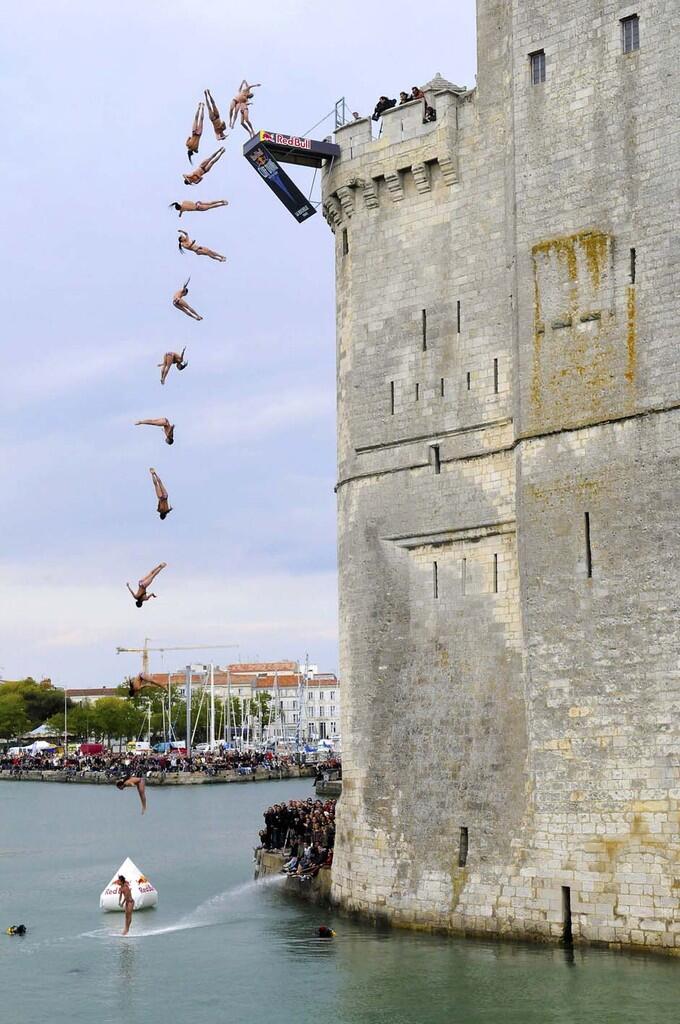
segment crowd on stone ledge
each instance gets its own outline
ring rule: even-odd
[[[289,858],[283,868],[285,873],[307,879],[313,878],[321,869],[332,865],[335,834],[335,800],[314,800],[310,797],[305,800],[295,800],[270,806],[264,813],[265,827],[260,833],[261,846],[264,850],[289,852]]]
[[[51,753],[35,754],[0,755],[0,770],[16,776],[26,771],[56,771],[71,775],[85,774],[93,772],[103,773],[113,781],[120,777],[135,775],[144,776],[150,773],[168,774],[201,772],[211,776],[224,772],[237,771],[241,774],[254,774],[257,770],[275,773],[283,771],[296,763],[295,757],[258,753],[233,751],[229,750],[186,757],[176,752],[138,754],[106,752],[90,755],[69,755],[65,758]]]
[[[432,106],[428,105],[426,96],[422,89],[417,86],[413,86],[410,93],[402,90],[399,95],[399,104],[400,106],[415,100],[421,100],[423,104],[423,123],[436,121],[436,111]],[[397,100],[389,98],[383,95],[379,97],[372,116],[372,120],[378,121],[386,110],[393,108],[397,105]],[[355,113],[355,120],[357,116]]]

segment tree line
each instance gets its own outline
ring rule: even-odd
[[[39,682],[29,678],[16,682],[7,682],[0,685],[0,738],[8,740],[26,736],[34,728],[45,723],[56,736],[62,736],[67,727],[69,742],[82,742],[88,739],[103,742],[143,739],[150,733],[152,743],[167,737],[171,723],[173,738],[186,740],[186,703],[184,698],[173,690],[169,716],[167,694],[158,690],[150,690],[133,698],[127,697],[127,686],[117,687],[117,695],[75,704],[69,697],[64,700],[64,691],[55,687],[49,681]],[[252,699],[231,698],[230,704],[226,699],[216,698],[216,738],[225,735],[227,728],[240,729],[259,721],[264,728],[269,722],[270,694],[261,693]],[[192,698],[192,728],[194,744],[207,741],[209,730],[209,695],[194,691]]]

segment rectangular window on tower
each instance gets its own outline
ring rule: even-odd
[[[546,82],[546,73],[545,50],[540,50],[529,54],[531,79],[531,85],[537,85]]]
[[[640,49],[639,33],[639,16],[635,14],[621,19],[622,45],[622,50],[624,54],[628,54]]]
[[[348,232],[345,227],[342,232],[342,252],[343,256],[347,255],[349,251]]]

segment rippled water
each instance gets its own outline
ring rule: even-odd
[[[149,790],[149,812],[141,817],[136,794],[109,787],[0,782],[0,927],[25,922],[30,933],[22,939],[0,935],[0,1007],[3,1021],[156,1024],[171,1021],[308,1024],[437,1024],[495,1022],[506,1024],[669,1022],[679,1019],[680,962],[593,951],[576,953],[572,961],[558,948],[441,939],[398,932],[378,932],[289,899],[278,881],[252,884],[252,849],[265,803],[310,795],[309,781]],[[99,893],[128,854],[160,891],[159,910],[135,914],[130,937],[121,938],[122,917],[99,912]],[[336,940],[315,939],[314,928],[323,921],[337,928]]]

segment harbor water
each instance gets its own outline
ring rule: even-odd
[[[283,890],[281,879],[252,883],[253,851],[265,804],[312,795],[309,779],[261,784],[150,789],[148,813],[142,817],[136,792],[99,787],[13,782],[0,782],[0,927],[25,923],[29,930],[24,938],[0,935],[0,1005],[3,1020],[112,1024],[158,1024],[172,1020],[271,1024],[272,1019],[301,1024],[439,1024],[489,1022],[508,1024],[665,1022],[677,1019],[680,961],[577,949],[572,957],[560,948],[458,940],[374,929],[293,901]],[[99,912],[99,894],[125,856],[130,856],[160,892],[159,909],[136,914],[128,938],[121,938],[122,916]],[[335,940],[319,940],[314,933],[320,923],[330,924],[338,931]]]

